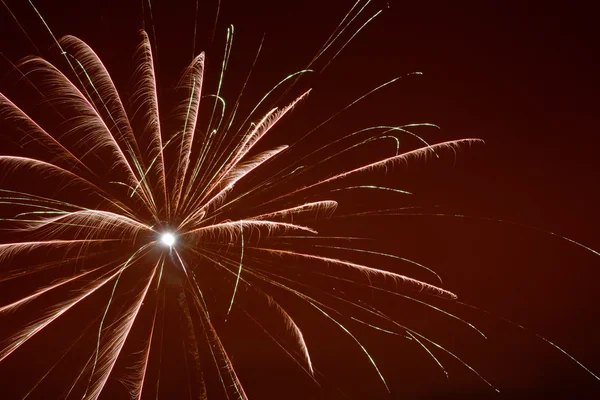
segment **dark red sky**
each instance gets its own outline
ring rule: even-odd
[[[555,6],[540,2],[449,2],[435,1],[413,2],[395,0],[376,21],[364,30],[324,72],[311,78],[315,89],[291,132],[309,129],[333,112],[375,86],[399,75],[422,70],[424,77],[406,79],[374,95],[334,122],[332,129],[426,121],[440,125],[443,131],[427,137],[433,142],[465,137],[481,137],[487,144],[460,155],[456,167],[432,171],[407,181],[427,202],[457,213],[498,218],[550,230],[599,250],[600,190],[597,182],[600,164],[597,152],[599,117],[598,30],[592,7],[567,3]],[[597,316],[600,258],[548,234],[504,224],[473,220],[407,217],[400,246],[444,275],[446,285],[467,302],[509,318],[554,341],[596,372],[600,373]],[[284,76],[305,66],[353,1],[311,1],[292,2],[223,0],[214,46],[209,39],[215,2],[201,1],[197,50],[207,49],[207,58],[220,59],[226,27],[230,22],[236,29],[230,80],[242,75],[251,61],[262,34],[266,33],[263,57],[258,64],[251,93],[261,94]],[[486,351],[463,349],[483,372],[514,398],[526,398],[550,392],[562,398],[582,398],[600,393],[600,385],[557,352],[526,334],[474,312],[468,318],[481,323],[496,340]],[[126,86],[130,70],[122,67],[131,58],[142,22],[139,0],[86,2],[72,1],[35,2],[57,36],[72,34],[90,43],[114,74],[118,86]],[[156,1],[153,7],[158,48],[159,78],[164,90],[170,89],[191,57],[194,1]],[[429,388],[427,377],[416,380],[417,389],[406,392],[414,398],[455,398],[450,395],[483,397],[463,370],[456,366],[457,383],[446,386],[433,369],[428,370],[434,377]],[[0,51],[13,62],[35,51],[4,9],[0,9]],[[44,55],[52,43],[29,8],[8,3]],[[248,375],[249,386],[260,385],[261,379],[278,380],[276,370]],[[406,383],[392,371],[406,371],[389,361],[388,372],[393,387],[405,387]],[[372,398],[386,398],[374,380],[367,384],[376,390]],[[324,371],[335,366],[335,359],[323,355]],[[382,224],[371,228],[395,233],[396,227]],[[295,385],[311,385],[305,380],[291,378],[292,392]],[[361,374],[361,365],[347,373],[352,379]],[[4,76],[9,65],[1,59],[0,76]]]

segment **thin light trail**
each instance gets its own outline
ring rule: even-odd
[[[316,305],[313,302],[309,301],[309,305],[310,304],[324,315],[333,322],[345,332],[358,344],[361,349],[366,355],[379,376],[380,379],[383,383],[388,393],[391,393],[390,389],[385,379],[377,365],[372,357],[365,347],[362,344],[347,328],[334,318],[321,308]]]
[[[137,400],[141,400],[143,392],[144,384],[150,356],[150,352],[154,335],[154,332],[156,324],[156,318],[158,310],[159,301],[157,301],[155,307],[151,328],[151,329],[144,354],[143,361],[143,368],[138,386],[134,389],[137,394]],[[158,292],[161,283],[164,266],[164,259],[162,259],[159,276],[157,282],[156,288],[156,292]]]
[[[275,198],[268,201],[268,204],[289,196],[295,195],[303,191],[340,179],[344,178],[357,173],[372,170],[401,162],[407,163],[410,158],[415,158],[422,156],[428,152],[438,151],[440,149],[453,149],[462,145],[471,145],[475,143],[483,143],[483,141],[476,139],[459,139],[461,140],[456,140],[439,143],[431,146],[419,148],[399,155],[387,158],[347,171],[335,175],[312,184],[303,187]]]
[[[500,316],[470,304],[458,301],[457,303],[469,308],[474,309],[480,312],[501,320],[522,330],[532,334],[538,338],[545,342],[560,352],[567,357],[594,378],[600,381],[600,377],[594,373],[565,350],[548,339],[536,333],[531,331],[520,324],[513,321],[504,317]]]
[[[75,339],[67,349],[65,349],[60,357],[53,365],[21,399],[24,400],[28,398],[35,390],[47,377],[58,365],[70,352],[79,342],[85,335],[90,328],[97,322],[100,317],[98,316],[97,318],[93,319],[91,323],[90,323],[81,330],[81,334]],[[63,397],[66,399],[68,396]]]
[[[478,328],[470,322],[451,313],[424,301],[417,299],[414,297],[375,286],[370,284],[358,283],[352,280],[343,278],[329,274],[319,272],[314,273],[325,276],[332,279],[351,283],[377,291],[405,299],[418,304],[442,314],[457,321],[478,333],[483,339],[487,339],[487,336]]]
[[[416,124],[411,124],[400,126],[375,126],[362,129],[354,132],[341,138],[331,142],[307,154],[296,160],[286,169],[290,169],[322,151],[335,146],[357,135],[375,130],[384,129],[384,134],[389,132],[396,131],[408,134],[416,138],[426,146],[439,158],[439,156],[431,145],[421,137],[408,130],[407,128],[416,127],[434,127],[440,129],[437,125],[425,123],[420,123]],[[327,161],[339,156],[344,153],[367,142],[381,138],[382,136],[372,137],[357,144],[335,153],[321,160],[306,167],[301,166],[296,168],[291,172],[284,176],[285,170],[280,172],[272,178],[275,179],[284,174],[283,179],[287,176],[292,175],[297,171],[304,173],[312,170],[323,164]],[[396,152],[396,156],[400,155],[398,139],[396,138],[397,143]]]
[[[563,240],[587,251],[597,256],[600,256],[600,252],[582,243],[548,230],[534,226],[518,223],[513,221],[486,217],[482,217],[459,214],[429,213],[398,213],[394,214],[387,214],[390,215],[403,216],[440,217],[462,219],[470,219],[505,224],[540,232],[557,238]]]
[[[95,292],[118,275],[120,272],[118,269],[115,273],[104,279],[97,282],[79,296],[69,302],[68,302],[54,313],[38,322],[36,324],[14,336],[12,339],[4,348],[0,349],[0,362],[10,355],[26,342],[74,306]]]
[[[306,343],[302,331],[289,313],[272,297],[262,290],[245,279],[240,276],[240,281],[244,283],[246,287],[255,291],[268,301],[269,305],[274,306],[276,309],[284,318],[289,327],[291,327],[298,344],[302,351],[307,364],[308,370],[313,378],[314,380],[314,370],[307,344]],[[232,259],[217,253],[204,249],[204,252],[211,256],[210,258],[205,254],[192,250],[199,255],[203,257],[209,262],[217,266],[224,271],[234,276],[237,276],[235,270],[235,261]],[[250,275],[260,277],[260,275],[250,269],[248,270]],[[225,263],[230,265],[231,269],[216,260],[218,258],[222,259]],[[273,284],[273,282],[267,282]]]
[[[365,354],[376,371],[380,379],[383,383],[389,394],[390,391],[386,381],[373,358],[364,346],[348,328],[347,328],[336,319],[334,318],[322,308],[323,304],[316,300],[302,293],[276,281],[267,279],[262,277],[264,281],[273,285],[279,287],[296,295],[318,310],[339,327],[354,340]],[[260,278],[262,276],[254,272],[251,274],[253,274]]]
[[[22,25],[18,19],[11,10],[8,6],[4,0],[0,0],[4,6],[11,16],[14,21],[18,26],[21,31],[27,38],[29,42],[35,50],[36,54],[41,54],[41,52]]]
[[[369,313],[384,319],[389,322],[399,327],[408,333],[411,333],[417,336],[443,351],[455,359],[472,372],[488,386],[497,392],[500,391],[492,385],[489,381],[484,378],[472,367],[459,357],[449,350],[414,330],[407,327],[401,324],[387,316],[380,311],[374,310],[348,300],[329,294],[329,295],[343,302],[359,308]],[[322,303],[320,303],[313,299],[297,291],[286,286],[271,280],[268,280],[269,283],[286,289],[309,301],[317,302],[321,307],[326,307],[339,314],[333,307],[326,306]],[[432,353],[428,352],[429,354],[434,355]],[[372,361],[374,362],[372,358],[369,356]]]
[[[369,24],[378,16],[382,13],[383,10],[380,10],[376,13],[370,18],[360,27],[353,34],[336,53],[334,56],[332,56],[325,66],[321,69],[322,73],[337,57],[355,37]]]
[[[314,245],[314,247],[321,248],[328,248],[360,253],[371,254],[380,256],[399,260],[403,262],[411,264],[423,269],[432,274],[437,278],[440,284],[444,284],[442,278],[433,270],[421,264],[409,259],[391,254],[387,253],[380,252],[362,249],[353,248],[336,246],[324,245]]]
[[[110,359],[107,366],[103,370],[100,377],[95,381],[93,387],[91,387],[90,398],[96,400],[100,395],[116,362],[139,312],[145,298],[151,285],[157,270],[159,263],[157,262],[152,271],[152,273],[142,293],[132,307],[129,312],[125,314],[126,318],[126,322],[116,335],[116,338],[113,340],[114,354]],[[89,386],[82,398],[86,398],[89,389]],[[94,373],[92,372],[91,376],[93,377]]]
[[[238,287],[242,271],[244,255],[244,227],[242,223],[240,223],[240,231],[241,245],[240,258],[239,267],[233,292],[231,300],[226,316],[226,319],[230,313],[233,306],[235,297]]]
[[[119,270],[117,274],[115,274],[116,278],[117,278],[113,286],[111,294],[103,315],[101,321],[98,331],[97,339],[97,343],[94,362],[92,368],[86,390],[82,398],[86,398],[87,394],[91,387],[92,380],[94,376],[98,362],[100,351],[101,340],[102,336],[102,332],[104,325],[105,320],[113,300],[117,286],[123,273],[127,268],[131,264],[132,264],[136,256],[141,252],[150,246],[149,244],[143,246],[137,250],[128,258],[126,262],[121,265]]]

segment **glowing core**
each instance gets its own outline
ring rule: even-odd
[[[165,245],[171,247],[174,245],[175,241],[175,237],[170,233],[163,233],[161,237],[161,242]]]

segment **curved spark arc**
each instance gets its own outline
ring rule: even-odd
[[[196,128],[201,97],[202,97],[202,87],[204,76],[204,53],[200,53],[193,61],[190,67],[189,74],[192,80],[191,85],[191,92],[187,108],[185,121],[182,133],[179,158],[180,162],[177,167],[177,174],[175,192],[175,212],[178,211],[184,184],[190,162],[193,141]]]
[[[163,193],[165,212],[166,216],[171,216],[170,203],[168,199],[167,181],[163,149],[163,142],[159,109],[158,102],[158,95],[154,63],[151,45],[148,36],[145,31],[141,31],[142,41],[137,50],[138,66],[135,74],[137,87],[133,95],[132,101],[137,109],[141,108],[145,111],[141,117],[143,126],[142,131],[139,135],[140,139],[146,142],[148,167],[141,179],[145,181],[150,172],[155,167],[158,171],[157,183]]]
[[[100,58],[85,42],[70,35],[57,40],[44,22],[75,76],[71,78],[43,58],[28,58],[18,66],[28,71],[24,76],[46,73],[49,79],[33,89],[48,94],[49,107],[79,114],[68,119],[56,110],[65,125],[52,130],[35,120],[4,95],[0,93],[0,120],[10,122],[20,134],[15,140],[24,151],[46,148],[39,159],[26,155],[0,155],[0,168],[16,175],[29,172],[41,181],[48,176],[70,181],[45,195],[1,188],[0,207],[9,209],[9,217],[0,219],[18,233],[40,239],[0,244],[0,262],[7,264],[29,252],[41,250],[66,255],[60,261],[48,260],[29,270],[0,271],[0,283],[67,265],[75,265],[75,272],[40,285],[28,294],[0,306],[0,317],[32,307],[51,294],[66,292],[68,299],[44,310],[42,315],[0,343],[0,361],[5,360],[35,336],[49,330],[61,316],[105,291],[111,295],[100,300],[99,324],[90,325],[95,346],[67,394],[83,392],[83,398],[98,399],[115,374],[129,344],[137,340],[133,332],[145,315],[151,321],[125,386],[133,399],[153,394],[146,383],[154,366],[161,372],[167,293],[171,289],[182,295],[177,300],[187,337],[182,341],[185,366],[190,376],[198,371],[201,398],[206,396],[199,348],[203,337],[226,397],[247,398],[227,343],[219,334],[225,329],[219,319],[237,318],[236,309],[240,309],[317,383],[308,338],[286,307],[286,297],[271,293],[265,286],[291,294],[334,323],[359,346],[389,393],[388,381],[359,335],[343,323],[343,317],[385,333],[414,340],[448,377],[448,373],[433,347],[451,356],[493,388],[472,366],[442,345],[347,294],[309,286],[298,277],[315,275],[400,297],[459,321],[486,338],[473,324],[426,301],[399,292],[399,287],[454,301],[457,295],[442,287],[442,278],[431,269],[407,258],[362,247],[345,247],[328,241],[340,237],[320,235],[321,226],[334,217],[370,215],[384,210],[335,215],[339,192],[366,188],[376,195],[411,195],[408,191],[381,185],[344,183],[345,178],[391,167],[482,142],[474,138],[431,144],[410,128],[434,124],[382,125],[357,130],[287,163],[282,169],[264,172],[268,166],[275,165],[314,132],[371,94],[400,79],[392,79],[359,97],[292,143],[265,150],[259,148],[268,134],[277,134],[278,122],[309,95],[309,88],[285,106],[265,102],[280,87],[287,93],[325,52],[335,51],[322,70],[382,11],[360,20],[371,1],[358,0],[305,69],[287,76],[264,95],[247,116],[236,119],[239,102],[250,72],[231,110],[226,109],[224,79],[231,56],[234,28],[228,28],[216,94],[203,95],[205,53],[195,56],[182,79],[187,92],[176,111],[179,128],[171,133],[159,107],[156,70],[150,39],[144,31],[138,50],[132,113],[128,113],[116,87]],[[244,309],[246,293],[252,293],[273,308],[293,342],[293,350]],[[327,172],[344,155],[376,140],[396,146],[391,157],[389,149],[344,172],[334,169],[325,178],[311,179],[312,170]],[[398,260],[434,274],[440,283],[433,284],[355,259],[362,254]],[[159,311],[163,320],[158,363],[153,364],[155,330]],[[368,285],[355,278],[347,278],[323,271],[332,266],[342,271],[359,272],[369,280]],[[399,133],[414,137],[423,147],[401,151]],[[200,120],[201,99],[215,99],[209,121]],[[339,311],[309,290],[322,290],[321,297],[348,305],[355,314]],[[69,189],[85,185],[86,193],[69,201],[54,199],[54,194],[73,196]],[[64,357],[60,358],[25,396],[29,396]],[[571,358],[594,377],[598,377],[555,344],[542,338]],[[326,249],[344,252],[344,257],[327,257]],[[319,160],[304,165],[303,161],[319,155]],[[213,286],[220,278],[232,285]],[[201,274],[212,267],[218,276]],[[395,326],[397,331],[384,328],[384,321]],[[359,311],[378,321],[358,317]],[[391,290],[384,286],[389,280],[396,286]],[[314,240],[307,249],[302,239]],[[298,184],[289,177],[306,179]],[[303,270],[307,262],[315,271]],[[194,391],[188,378],[190,397]],[[349,27],[360,19],[357,29]],[[159,395],[159,378],[154,392]],[[222,106],[220,120],[216,107]],[[79,291],[68,289],[77,284]],[[149,308],[144,302],[155,301]]]
[[[21,62],[20,67],[30,67],[34,70],[38,69],[49,74],[48,81],[61,86],[61,91],[48,91],[49,94],[56,97],[55,101],[59,103],[65,99],[73,102],[73,107],[76,107],[80,115],[78,117],[81,122],[78,126],[78,130],[85,132],[87,131],[90,139],[96,137],[88,132],[93,131],[96,135],[98,132],[102,133],[93,147],[87,150],[86,154],[90,154],[99,148],[107,147],[110,148],[116,159],[116,163],[121,164],[127,172],[127,179],[134,185],[139,183],[137,178],[130,164],[107,124],[94,106],[75,84],[70,81],[61,71],[44,59],[38,58],[31,58]],[[36,62],[40,66],[36,68]],[[52,101],[53,97],[48,98]]]

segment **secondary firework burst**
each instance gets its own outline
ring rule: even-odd
[[[411,195],[402,188],[372,184],[369,178],[410,162],[448,155],[482,141],[470,138],[430,145],[413,131],[421,127],[436,128],[430,124],[370,127],[353,132],[324,145],[297,146],[313,138],[312,130],[289,145],[279,144],[269,148],[268,136],[277,136],[277,125],[308,97],[308,89],[287,104],[267,107],[295,90],[297,81],[328,48],[344,37],[340,50],[373,18],[346,37],[349,24],[361,16],[364,7],[358,2],[307,68],[285,78],[240,118],[242,91],[229,109],[220,93],[233,42],[233,27],[229,29],[216,94],[204,95],[205,54],[195,57],[180,82],[181,103],[166,116],[159,105],[154,56],[148,34],[141,32],[129,113],[101,59],[84,41],[69,35],[55,41],[62,59],[53,63],[39,57],[28,57],[17,64],[15,72],[32,97],[41,99],[39,108],[28,98],[24,107],[0,93],[0,118],[7,127],[1,133],[8,145],[0,156],[2,227],[11,231],[11,238],[0,245],[0,282],[16,288],[7,303],[0,305],[0,317],[7,318],[0,347],[0,363],[10,363],[39,337],[53,338],[53,329],[70,316],[83,322],[81,329],[71,336],[44,373],[34,378],[24,397],[38,390],[68,363],[77,366],[65,383],[63,395],[95,399],[103,393],[113,376],[121,380],[135,399],[159,394],[165,343],[179,331],[190,396],[207,397],[206,382],[212,374],[228,398],[248,398],[220,333],[224,321],[236,312],[262,329],[310,378],[318,382],[309,344],[297,319],[298,309],[285,306],[290,303],[301,304],[355,342],[366,363],[388,391],[386,377],[352,326],[358,325],[409,339],[447,376],[438,353],[456,360],[492,388],[490,383],[456,354],[430,337],[391,318],[350,293],[326,289],[337,285],[390,293],[460,323],[481,337],[485,335],[470,323],[428,302],[423,294],[454,301],[456,295],[442,287],[438,274],[413,260],[371,249],[360,238],[322,234],[332,218],[381,214],[377,199]],[[365,192],[366,208],[357,209],[348,193]],[[398,138],[404,136],[421,145],[402,151]],[[270,333],[273,324],[280,324],[287,329],[287,337]],[[396,262],[393,269],[378,268],[380,259]],[[343,200],[351,205],[340,214],[335,211]],[[392,83],[393,79],[361,97],[344,110],[374,91]],[[278,319],[260,320],[271,311]],[[266,310],[258,314],[253,312],[257,304]],[[169,329],[175,320],[179,328]]]

